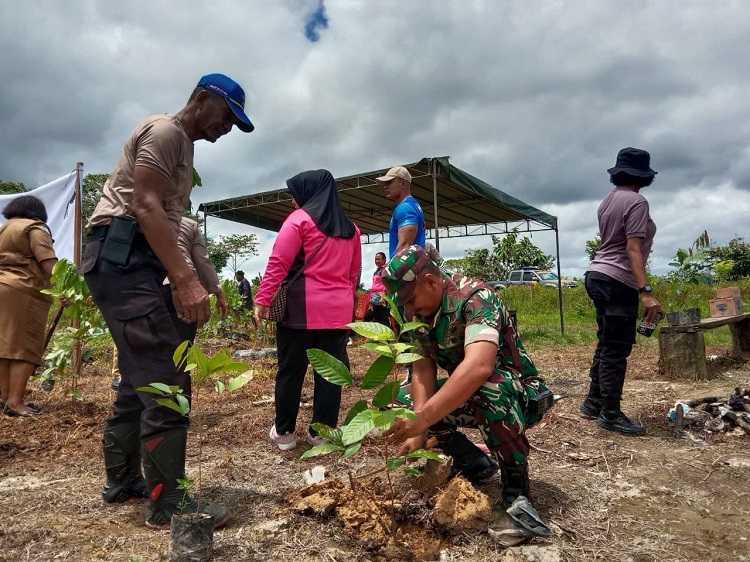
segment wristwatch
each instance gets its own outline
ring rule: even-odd
[[[641,294],[645,293],[650,294],[652,293],[652,288],[650,284],[647,284],[645,285],[639,289],[639,293]]]

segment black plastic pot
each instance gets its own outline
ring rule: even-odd
[[[170,562],[209,562],[213,556],[213,541],[214,519],[211,515],[200,513],[191,513],[189,514],[173,515],[171,522],[171,539]]]

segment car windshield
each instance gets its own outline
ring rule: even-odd
[[[557,275],[555,273],[549,272],[545,272],[547,273],[542,273],[540,274],[540,278],[545,281],[553,281],[558,279]]]

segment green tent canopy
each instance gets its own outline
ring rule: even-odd
[[[417,162],[404,165],[412,175],[412,193],[420,202],[424,211],[428,238],[433,239],[439,250],[440,239],[457,237],[507,234],[513,230],[520,232],[555,231],[556,240],[558,277],[560,277],[558,225],[557,218],[497,189],[480,179],[453,165],[447,157],[426,157]],[[386,199],[382,188],[375,179],[385,174],[388,168],[336,178],[342,205],[361,231],[363,243],[385,243],[387,239],[393,203]],[[243,196],[203,203],[199,208],[205,218],[211,216],[277,232],[293,208],[291,196],[287,189],[277,189]],[[563,329],[562,316],[562,294],[560,290],[561,329]]]

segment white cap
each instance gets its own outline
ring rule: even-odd
[[[401,166],[397,166],[389,169],[387,173],[383,176],[376,178],[377,181],[382,182],[387,182],[391,181],[396,178],[400,178],[410,183],[412,182],[412,177],[407,168]]]

